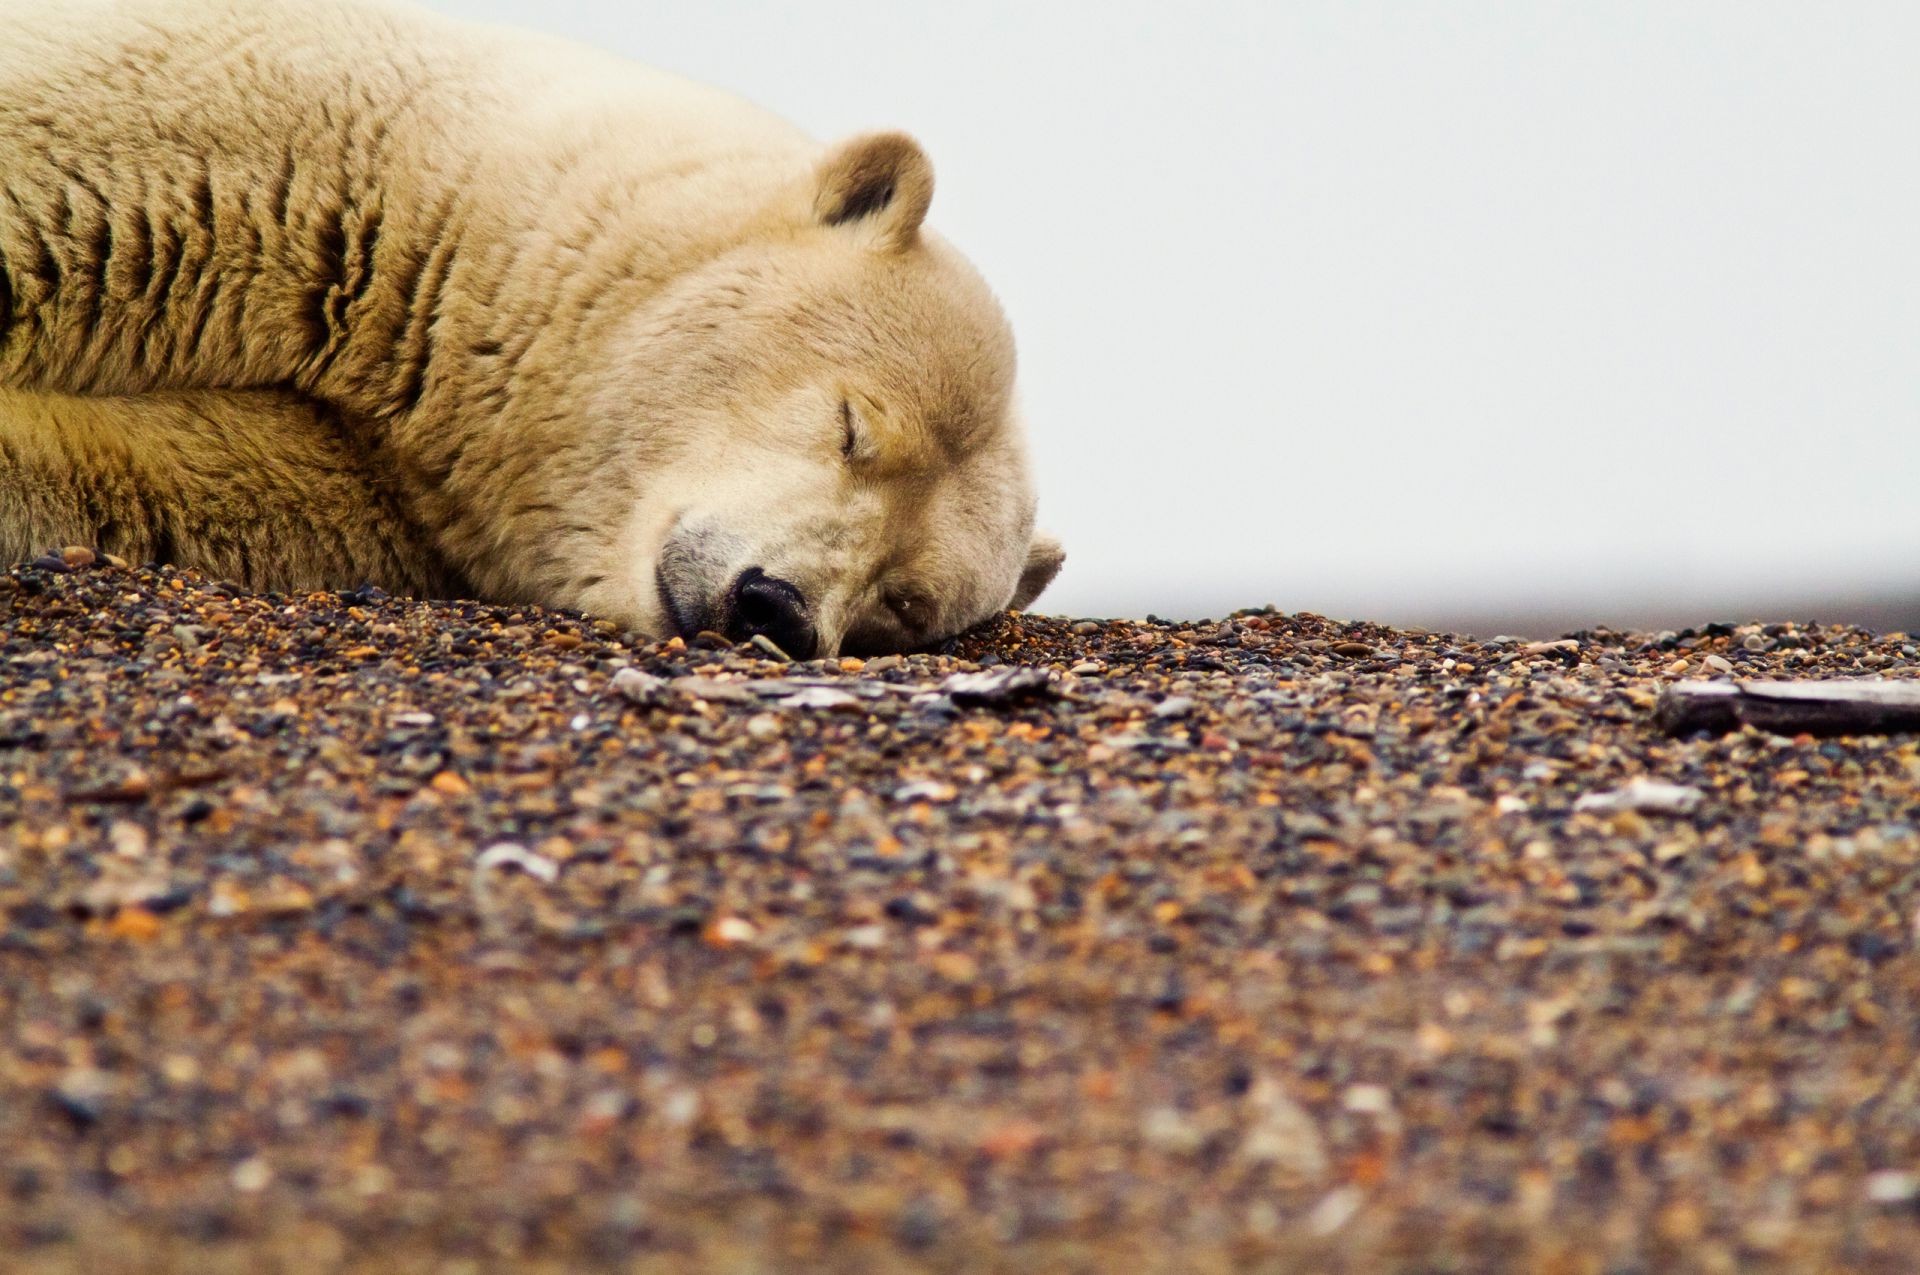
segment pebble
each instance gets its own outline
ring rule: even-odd
[[[560,866],[552,860],[530,852],[520,845],[504,842],[492,845],[481,852],[474,860],[477,872],[508,867],[515,868],[540,881],[551,883],[559,878]]]
[[[937,781],[917,781],[901,785],[893,791],[892,796],[896,802],[929,801],[943,803],[953,801],[960,792],[954,785]]]
[[[779,663],[792,663],[792,657],[764,634],[754,634],[750,640],[749,645],[769,658]]]
[[[627,701],[643,708],[655,707],[664,702],[667,689],[667,680],[631,667],[618,669],[611,679],[611,689]]]
[[[642,641],[599,622],[522,607],[333,594],[255,596],[176,570],[67,566],[0,573],[0,1113],[9,1159],[0,1241],[14,1266],[63,1271],[142,1252],[183,1268],[454,1269],[1484,1269],[1490,1242],[1513,1269],[1905,1269],[1920,1243],[1914,1154],[1896,1118],[1920,1017],[1919,736],[1666,736],[1651,719],[1667,665],[1738,652],[1743,678],[1920,677],[1891,655],[1910,640],[1828,625],[1703,626],[1656,636],[1592,628],[1550,650],[1253,609],[1211,622],[1073,621],[1021,614],[916,655],[781,665],[750,645]]]
[[[756,699],[753,691],[742,683],[695,675],[669,679],[667,689],[677,695],[704,702],[719,704],[733,704],[750,702]]]
[[[965,706],[1001,706],[1052,695],[1055,690],[1053,679],[1044,669],[1009,665],[979,672],[954,674],[941,684],[940,690],[957,704]]]
[[[1307,1229],[1316,1236],[1327,1237],[1341,1230],[1358,1214],[1365,1201],[1365,1193],[1356,1187],[1345,1186],[1328,1193],[1313,1207],[1306,1220]]]
[[[807,710],[820,710],[831,711],[842,710],[863,711],[863,703],[860,698],[848,692],[829,687],[804,687],[777,700],[780,707]]]
[[[234,1168],[231,1178],[234,1189],[243,1193],[257,1193],[263,1191],[271,1184],[274,1175],[271,1166],[263,1158],[253,1157],[243,1161]]]
[[[1869,1175],[1866,1182],[1866,1194],[1868,1199],[1877,1205],[1906,1205],[1920,1199],[1920,1175],[1909,1171],[1883,1170]]]
[[[1618,789],[1581,795],[1574,804],[1575,812],[1614,813],[1624,811],[1670,815],[1685,815],[1691,813],[1706,797],[1700,789],[1639,777]]]

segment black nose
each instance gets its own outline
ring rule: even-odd
[[[728,593],[725,636],[736,642],[746,642],[756,635],[764,635],[796,660],[813,658],[817,640],[804,597],[792,584],[767,574],[758,566],[747,568],[734,582]]]

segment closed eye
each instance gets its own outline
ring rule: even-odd
[[[922,599],[916,595],[908,593],[889,592],[883,596],[883,604],[901,626],[910,631],[914,629],[916,621],[921,618],[923,607]]]
[[[841,406],[842,436],[841,453],[844,460],[851,463],[855,458],[859,442],[859,433],[854,411],[849,400],[843,400]]]

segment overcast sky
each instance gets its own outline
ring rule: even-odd
[[[1067,542],[1070,563],[1042,608],[1078,614],[1205,614],[1251,605],[1490,631],[1785,615],[1920,624],[1920,4],[1521,0],[1129,3],[680,0],[435,0],[435,8],[567,34],[743,93],[826,139],[874,126],[907,127],[927,144],[940,178],[931,221],[977,261],[1006,304],[1018,333],[1046,523]]]

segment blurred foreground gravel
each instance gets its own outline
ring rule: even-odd
[[[366,596],[253,597],[181,572],[42,565],[0,579],[0,1263],[7,1270],[1443,1271],[1911,1270],[1920,1242],[1920,749],[1913,738],[1664,738],[1649,721],[1658,686],[1680,676],[1920,676],[1909,638],[1792,624],[1490,643],[1260,611],[1201,626],[1012,617],[935,655],[790,666],[716,647],[641,644],[575,616]]]

